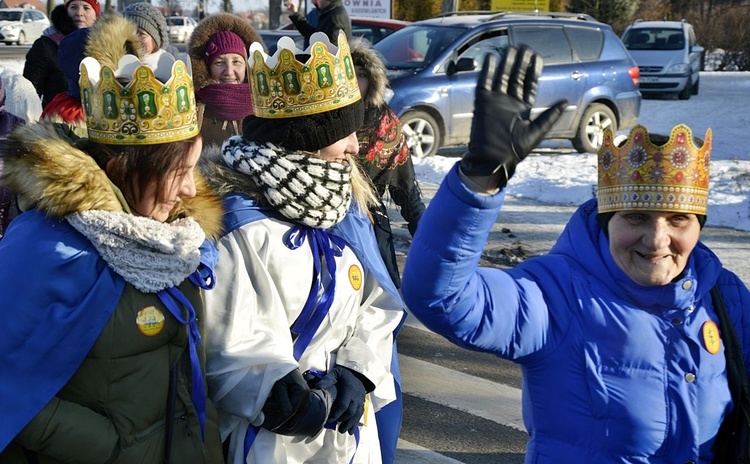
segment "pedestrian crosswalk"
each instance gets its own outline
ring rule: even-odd
[[[506,385],[496,371],[507,368],[507,363],[501,368],[499,359],[492,356],[473,353],[454,346],[440,337],[428,331],[412,318],[399,337],[400,364],[404,397],[404,423],[395,464],[437,464],[522,463],[527,437],[521,416],[521,393],[517,376]],[[479,366],[480,361],[488,371],[483,371]],[[466,362],[467,357],[473,359],[472,363]]]

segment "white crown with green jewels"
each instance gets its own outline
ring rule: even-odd
[[[171,55],[164,54],[154,70],[142,63],[134,55],[125,55],[119,60],[118,68],[114,70],[107,66],[101,66],[97,59],[85,57],[80,66],[81,100],[86,120],[89,139],[96,142],[113,145],[146,145],[159,144],[189,139],[199,134],[199,130],[192,77],[189,69],[183,61],[174,59]]]
[[[248,56],[248,63],[254,115],[261,118],[287,118],[322,113],[350,105],[361,98],[357,79],[351,57],[349,46],[343,33],[339,35],[338,46],[332,45],[325,33],[317,32],[312,35],[310,41],[311,45],[304,51],[299,49],[290,37],[279,38],[277,52],[271,57],[264,52],[262,44],[256,42],[251,45]],[[297,55],[310,55],[304,63],[297,60]]]

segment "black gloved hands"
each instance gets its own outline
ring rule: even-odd
[[[295,369],[275,382],[267,399],[262,409],[265,416],[263,427],[272,430],[278,427],[299,411],[305,408],[309,400],[309,396],[310,390],[299,369]]]
[[[314,386],[319,389],[328,390],[335,399],[328,418],[328,422],[340,423],[338,432],[353,434],[364,412],[365,397],[368,392],[374,390],[374,385],[361,375],[341,366],[335,366]]]
[[[297,368],[277,381],[273,386],[269,396],[262,409],[265,417],[261,427],[281,435],[302,436],[313,436],[321,430],[326,422],[333,398],[328,391],[317,389],[311,390],[299,370]]]
[[[537,82],[543,67],[542,57],[526,46],[519,48],[511,47],[507,48],[499,66],[495,65],[497,58],[490,54],[486,55],[476,88],[474,113],[468,150],[461,162],[461,169],[467,176],[489,176],[501,170],[501,177],[499,187],[503,187],[514,173],[516,165],[530,153],[558,119],[567,105],[567,101],[559,101],[549,108],[533,121],[530,120],[530,111],[535,101],[537,89]]]

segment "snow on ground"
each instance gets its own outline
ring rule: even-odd
[[[701,72],[699,95],[687,100],[664,98],[643,99],[639,120],[650,132],[668,134],[673,126],[680,123],[686,123],[698,137],[703,137],[708,128],[712,128],[713,140],[708,218],[709,225],[750,231],[750,150],[744,146],[750,143],[748,132],[750,125],[750,72]],[[520,164],[508,186],[508,194],[548,204],[569,206],[582,203],[594,195],[597,179],[596,155],[576,153],[568,141],[543,141],[541,147]],[[458,159],[456,155],[461,150],[445,150],[448,156],[437,156],[426,159],[413,159],[419,182],[439,184],[446,173]],[[22,73],[23,61],[0,60],[0,72],[6,67]]]
[[[701,74],[699,95],[687,100],[663,98],[648,98],[643,100],[639,120],[650,132],[668,134],[674,125],[685,123],[693,130],[693,134],[703,138],[707,129],[712,128],[713,139],[708,218],[709,225],[750,231],[750,154],[748,130],[750,126],[750,72],[707,73]],[[508,194],[549,204],[562,205],[578,205],[595,195],[597,179],[596,154],[578,154],[567,141],[543,141],[541,147],[520,164],[508,187]],[[445,174],[456,161],[456,157],[439,156],[429,159],[414,159],[415,171],[420,182],[439,183]],[[627,131],[618,132],[626,135]]]

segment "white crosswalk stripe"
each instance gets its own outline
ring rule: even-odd
[[[521,390],[516,388],[450,369],[409,356],[400,353],[399,357],[401,372],[403,393],[486,419],[501,425],[525,432],[521,411]],[[461,464],[461,462],[402,439],[399,440],[396,464]],[[427,331],[419,322],[412,318],[406,325],[414,328]]]

